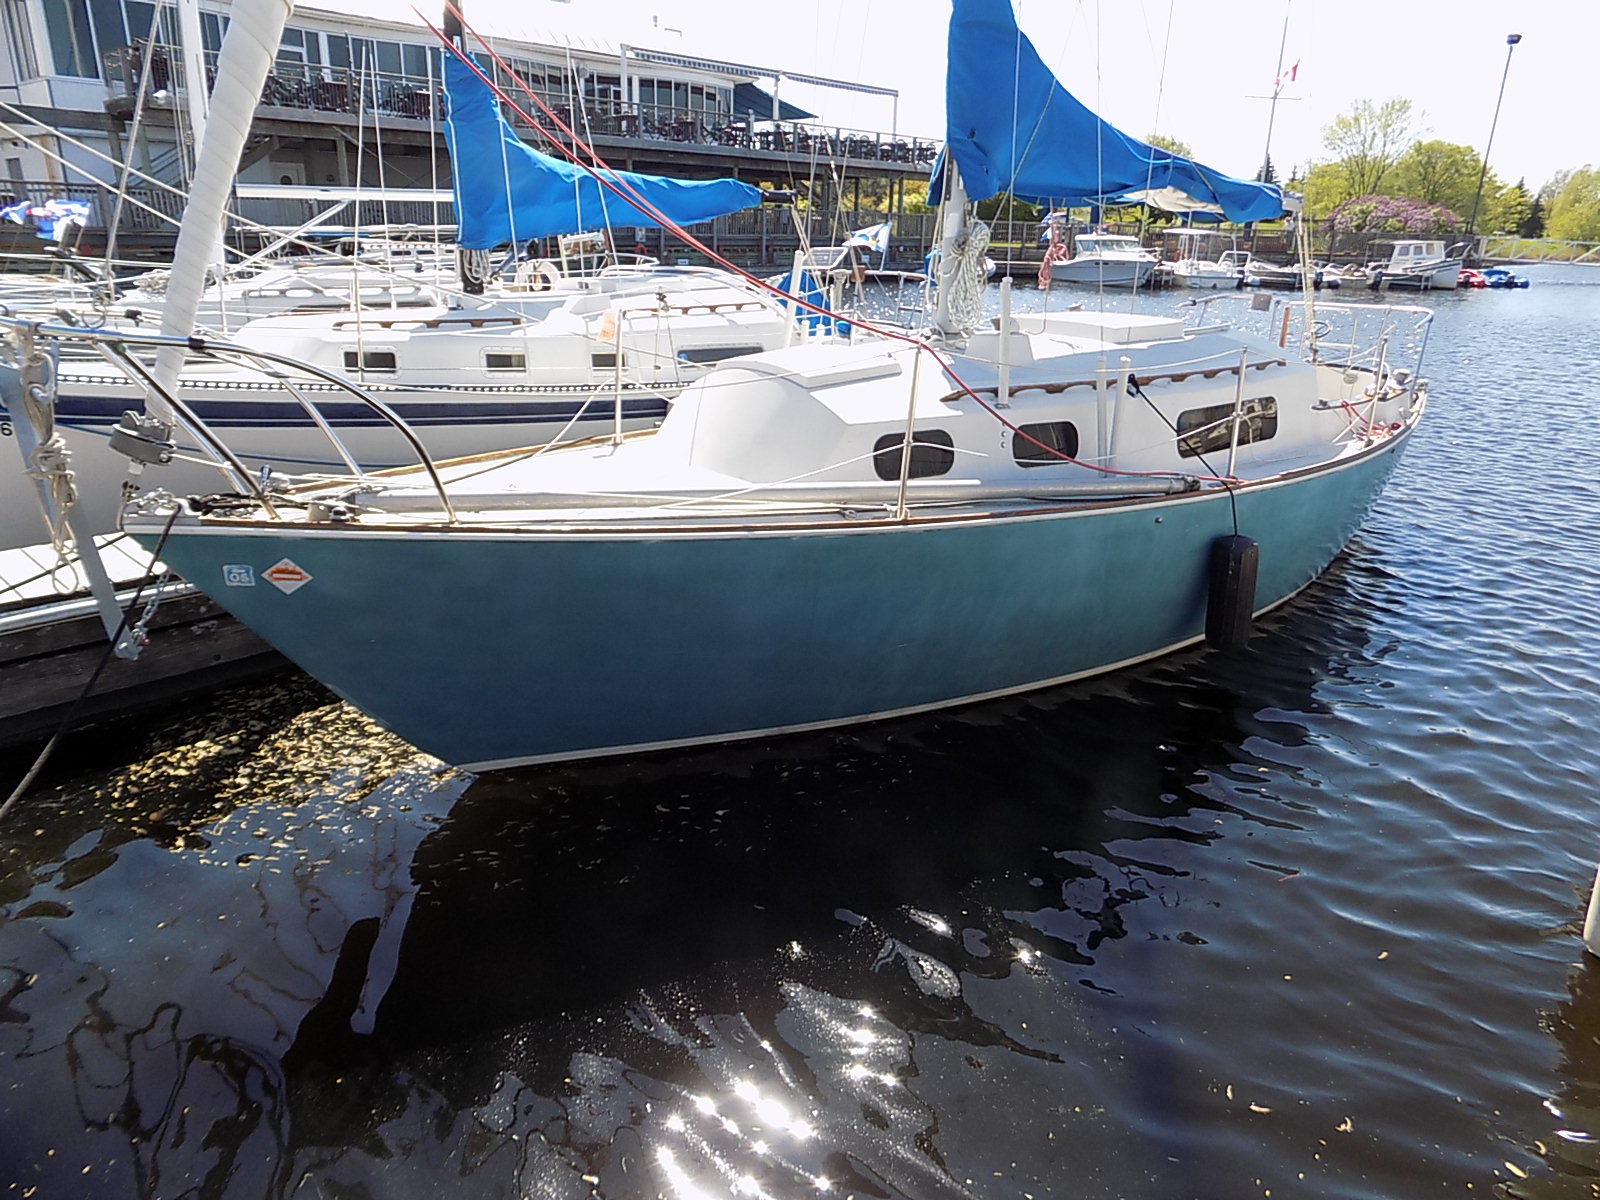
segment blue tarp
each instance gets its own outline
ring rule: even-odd
[[[444,55],[448,107],[445,130],[452,161],[460,246],[484,251],[517,240],[599,230],[609,225],[654,226],[660,223],[599,184],[587,171],[543,154],[522,142],[501,116],[495,96],[484,81],[451,54]],[[606,177],[641,195],[675,225],[693,224],[762,203],[760,190],[734,179],[686,181],[627,172],[605,172]]]
[[[1165,207],[1207,206],[1236,222],[1267,220],[1283,215],[1282,195],[1277,186],[1236,179],[1122,133],[1090,111],[1062,87],[1015,24],[1011,0],[955,0],[949,33],[947,86],[947,154],[953,157],[969,195],[976,200],[1008,192],[1029,203],[1070,206],[1137,201],[1128,193],[1167,192]],[[944,160],[934,170],[937,185]]]

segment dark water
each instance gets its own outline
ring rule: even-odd
[[[5,1196],[74,1197],[1357,1197],[1600,1196],[1600,963],[1586,962],[1577,936],[1600,848],[1595,822],[1600,718],[1600,474],[1594,464],[1600,273],[1543,269],[1530,291],[1435,296],[1431,411],[1379,508],[1345,558],[1302,598],[1267,621],[1245,654],[1192,653],[1036,697],[862,731],[624,763],[468,778],[438,768],[303,681],[289,680],[82,735],[0,833],[0,1185]],[[0,763],[6,789],[25,761]]]

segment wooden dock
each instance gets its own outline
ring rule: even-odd
[[[0,551],[0,746],[45,738],[78,701],[97,668],[106,660],[95,685],[74,713],[74,722],[102,719],[183,695],[205,691],[248,676],[286,668],[286,660],[188,584],[166,575],[165,569],[124,534],[96,538],[123,611],[139,599],[128,624],[137,625],[153,600],[156,606],[145,627],[145,642],[138,659],[108,656],[109,639],[80,565],[61,562],[53,547],[42,546]]]

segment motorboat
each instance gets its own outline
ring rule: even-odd
[[[1102,287],[1138,287],[1146,283],[1159,261],[1158,256],[1143,247],[1138,238],[1131,235],[1104,233],[1077,233],[1073,239],[1072,256],[1054,264],[1051,269],[1051,279],[1064,282]]]
[[[1220,256],[1224,253],[1216,241],[1224,235],[1211,231],[1185,228],[1174,231],[1177,241],[1177,257],[1166,266],[1175,284],[1184,288],[1210,290],[1221,289],[1235,289],[1243,285],[1245,274],[1244,266],[1231,260],[1224,262]],[[1216,255],[1209,255],[1205,252],[1214,245],[1219,246]]]
[[[1371,286],[1378,289],[1397,288],[1420,290],[1456,288],[1460,273],[1465,264],[1464,257],[1454,247],[1449,253],[1443,240],[1403,239],[1392,243],[1389,260],[1369,264],[1368,273]]]
[[[1526,289],[1531,283],[1526,276],[1518,276],[1507,267],[1484,267],[1479,273],[1484,281],[1484,286],[1497,289]]]

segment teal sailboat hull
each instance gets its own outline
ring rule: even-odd
[[[177,522],[161,552],[166,561],[315,677],[418,747],[457,765],[478,769],[710,742],[845,724],[1001,696],[1117,668],[1192,644],[1204,636],[1211,546],[1236,531],[1260,543],[1256,611],[1284,602],[1323,571],[1351,537],[1396,464],[1412,425],[1387,439],[1326,466],[1225,491],[988,515],[951,512],[901,523],[868,520],[729,529],[708,522],[638,529],[498,531],[279,527],[238,522]],[[286,561],[291,589],[271,585],[269,569]],[[135,535],[153,546],[161,524],[149,517]]]

